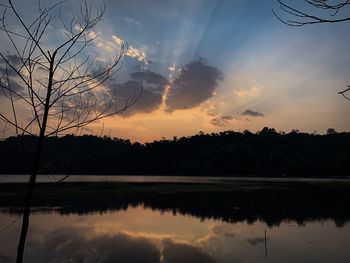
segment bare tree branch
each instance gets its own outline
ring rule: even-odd
[[[299,8],[296,7],[295,0],[292,5],[292,3],[288,3],[287,4],[288,0],[276,0],[279,6],[279,12],[274,9],[272,11],[276,18],[281,22],[289,26],[299,27],[302,26],[315,24],[336,23],[345,22],[350,21],[349,11],[350,7],[350,0],[304,0],[304,8],[299,6]],[[341,95],[350,101],[350,97],[346,94],[350,92],[350,87],[344,90],[337,93]],[[303,9],[308,10],[310,11],[303,11]]]
[[[26,20],[12,0],[7,0],[7,4],[1,4],[0,31],[10,44],[7,50],[0,46],[0,99],[7,102],[8,108],[7,112],[0,112],[0,120],[4,125],[3,134],[11,127],[19,135],[32,135],[37,137],[37,147],[24,204],[21,233],[17,253],[17,263],[22,262],[29,221],[31,200],[37,176],[41,169],[41,154],[45,138],[49,136],[55,136],[82,131],[84,127],[94,122],[120,113],[132,106],[138,101],[143,91],[143,82],[140,83],[140,91],[132,97],[128,98],[120,106],[120,98],[104,86],[107,80],[113,76],[122,66],[121,60],[127,49],[122,41],[111,60],[106,62],[99,62],[86,55],[91,43],[97,39],[94,28],[101,21],[105,11],[105,6],[97,10],[93,10],[91,5],[84,1],[81,5],[79,14],[66,23],[61,11],[65,1],[59,1],[44,9],[39,3],[38,14],[30,23]],[[58,26],[53,21],[60,23],[65,37],[56,47],[49,46],[45,41],[48,35],[48,28],[53,25]],[[12,28],[14,19],[17,23],[15,29]],[[58,9],[58,18],[53,14]],[[10,24],[8,17],[12,19]]]

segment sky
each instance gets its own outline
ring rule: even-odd
[[[294,129],[307,132],[324,133],[330,126],[338,131],[350,131],[350,103],[337,93],[349,84],[350,54],[347,49],[350,43],[349,23],[316,25],[300,27],[290,27],[278,21],[272,13],[272,8],[278,9],[275,0],[129,0],[106,0],[103,20],[90,31],[97,37],[82,55],[101,61],[106,61],[114,56],[123,40],[129,47],[123,58],[121,69],[103,85],[107,89],[116,90],[124,97],[132,96],[140,90],[140,79],[144,86],[144,91],[137,103],[121,114],[91,124],[81,133],[106,135],[143,142],[169,138],[194,135],[201,131],[207,133],[229,130],[241,131],[248,129],[255,132],[266,126],[288,132]],[[19,0],[13,2],[23,16],[25,21],[29,21],[37,11],[37,1]],[[49,48],[64,40],[59,20],[48,28],[45,45]],[[67,1],[63,6],[63,18],[66,22],[79,11],[79,1]],[[11,55],[10,43],[2,33],[0,38],[1,52]],[[0,108],[1,113],[11,111],[4,103]],[[103,5],[103,1],[93,1],[93,8]],[[297,7],[303,7],[303,1],[292,1]],[[41,1],[42,5],[48,5],[53,1]],[[0,96],[0,103],[4,98]]]

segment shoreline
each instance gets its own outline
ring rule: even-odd
[[[48,183],[58,181],[62,179],[64,183],[71,182],[88,182],[95,183],[99,182],[122,183],[188,183],[209,184],[214,183],[221,184],[243,182],[267,182],[274,183],[278,182],[283,183],[310,183],[327,182],[350,183],[350,177],[279,177],[247,176],[201,176],[155,175],[38,175],[37,182],[40,183]],[[0,174],[0,184],[13,183],[26,183],[30,175],[18,174]]]

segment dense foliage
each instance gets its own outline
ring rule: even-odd
[[[297,177],[350,176],[350,133],[342,133],[330,132],[326,135],[321,135],[302,133],[296,131],[286,134],[277,132],[273,129],[265,128],[256,134],[246,131],[242,133],[231,131],[209,134],[200,133],[191,137],[175,138],[171,140],[163,140],[142,144],[114,138],[90,136],[68,136],[47,138],[42,159],[42,174],[80,174],[169,175],[196,175],[217,176],[221,175],[240,176],[293,176]],[[29,136],[23,137],[10,137],[0,142],[0,174],[26,174],[30,172],[33,157],[37,138]]]

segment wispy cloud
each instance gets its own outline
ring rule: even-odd
[[[248,99],[254,98],[259,96],[263,93],[264,89],[263,85],[262,87],[260,87],[252,86],[252,87],[245,89],[239,89],[234,91],[234,93],[237,97],[244,98],[250,98]]]
[[[149,64],[145,47],[140,47],[128,46],[124,39],[115,34],[103,34],[102,32],[92,31],[88,35],[96,40],[94,42],[96,47],[100,50],[100,60],[109,60],[112,54],[120,51],[122,47],[126,48],[125,56],[135,59],[145,65]]]
[[[120,46],[124,44],[124,41],[122,39],[115,35],[112,35],[111,37],[115,44],[119,46]]]
[[[127,56],[132,57],[130,58],[135,58],[140,62],[147,65],[149,63],[147,59],[146,51],[144,49],[140,48],[136,48],[132,46],[129,46],[125,54]]]
[[[234,117],[227,115],[223,116],[219,116],[212,119],[211,119],[210,123],[215,126],[224,127],[231,123],[231,121],[235,119]]]

